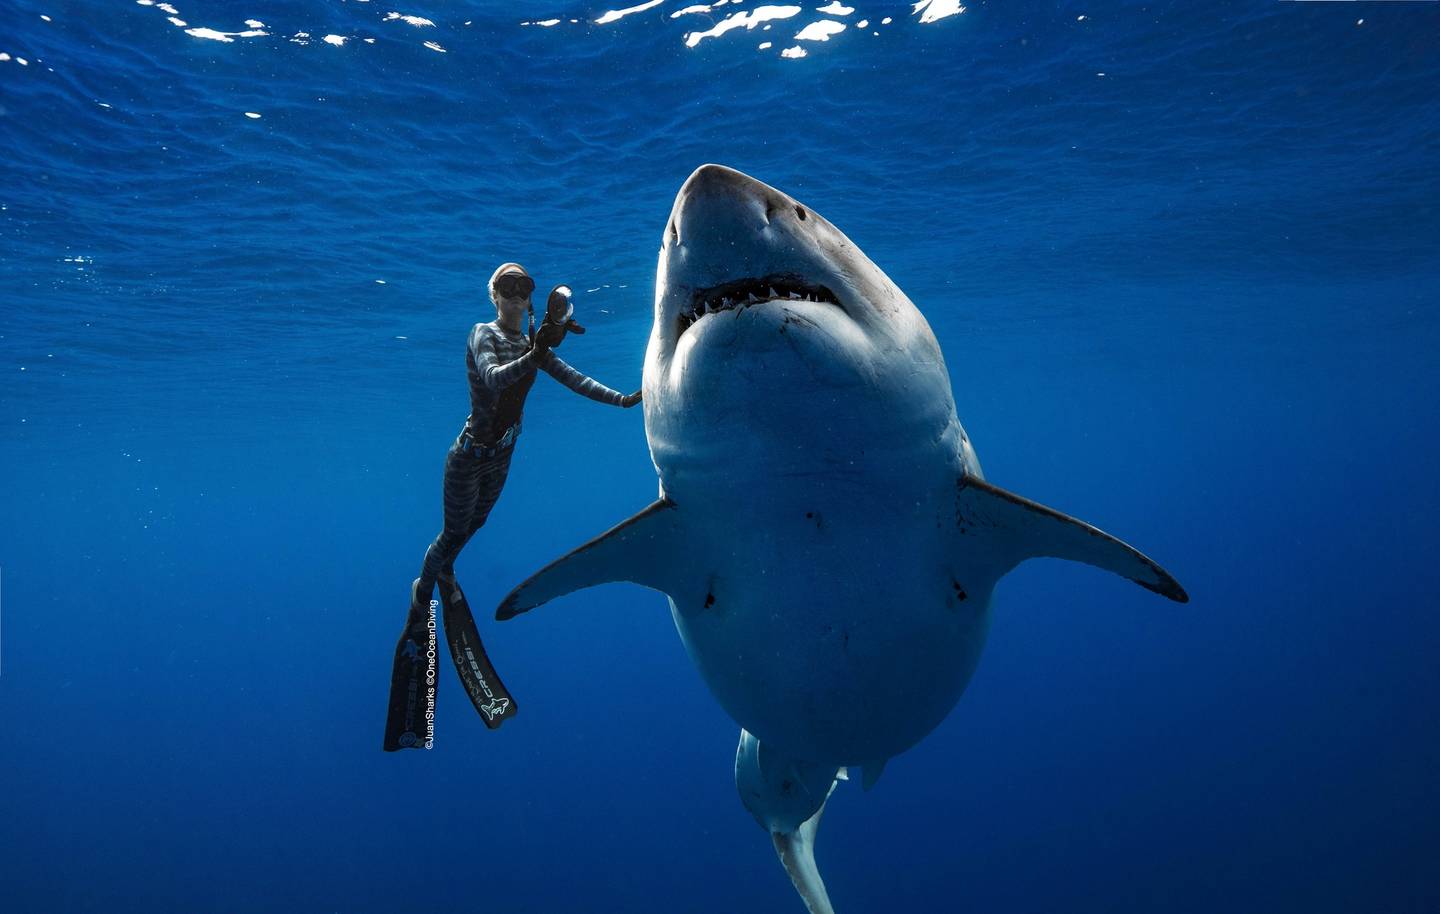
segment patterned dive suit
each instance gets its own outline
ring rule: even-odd
[[[524,402],[541,369],[572,390],[599,402],[621,406],[625,396],[580,373],[549,350],[536,350],[523,331],[508,332],[496,322],[476,324],[470,333],[467,350],[467,371],[472,409],[466,425],[446,456],[443,485],[444,527],[425,553],[421,577],[412,599],[420,606],[429,601],[438,575],[453,576],[453,563],[467,542],[485,522],[505,483],[520,426]]]

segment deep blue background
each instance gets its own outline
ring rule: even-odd
[[[543,286],[571,282],[590,335],[566,343],[565,358],[619,389],[638,386],[660,232],[676,188],[698,163],[719,160],[790,192],[838,224],[914,298],[941,339],[963,419],[992,481],[1110,529],[1163,562],[1193,595],[1183,608],[1086,567],[1030,562],[1000,586],[992,638],[972,687],[941,729],[891,765],[872,793],[844,784],[828,804],[818,855],[839,911],[1440,911],[1440,563],[1436,559],[1440,298],[1440,9],[1431,3],[975,4],[964,14],[923,26],[907,7],[857,4],[850,29],[796,61],[777,57],[813,13],[685,47],[683,35],[730,12],[670,19],[680,0],[600,26],[601,6],[184,1],[180,19],[229,32],[259,18],[270,35],[226,44],[187,35],[154,6],[1,0],[0,73],[0,909],[42,911],[800,911],[800,904],[730,782],[736,732],[690,667],[659,595],[627,585],[588,590],[502,628],[483,611],[534,567],[650,502],[655,486],[639,412],[604,409],[540,382],[505,497],[458,567],[497,662],[524,710],[499,733],[484,730],[446,668],[434,751],[379,752],[391,650],[424,545],[438,529],[440,462],[464,415],[463,344],[468,326],[493,315],[481,287],[498,261],[523,259]],[[434,19],[433,29],[383,19],[391,9]],[[520,21],[577,17],[547,30]]]

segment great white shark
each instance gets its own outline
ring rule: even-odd
[[[950,713],[975,670],[990,624],[993,589],[1002,577],[1027,558],[1046,556],[1079,561],[1116,573],[1174,601],[1188,601],[1181,586],[1152,560],[1097,528],[986,482],[972,443],[957,417],[949,375],[938,343],[925,318],[898,286],[829,221],[788,195],[733,169],[705,164],[691,175],[677,194],[659,251],[653,321],[643,372],[645,430],[659,481],[659,498],[639,513],[553,562],[511,591],[496,612],[503,621],[574,590],[606,582],[631,581],[667,594],[676,628],[706,684],[741,729],[734,774],[743,803],[772,837],[781,861],[812,914],[833,911],[813,857],[814,838],[825,802],[838,781],[857,767],[868,790],[888,760],[915,745]]]

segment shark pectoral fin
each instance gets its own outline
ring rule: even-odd
[[[957,485],[957,523],[962,534],[998,539],[997,547],[1006,572],[1028,558],[1046,556],[1082,562],[1123,576],[1148,589],[1177,602],[1188,602],[1188,595],[1172,576],[1152,560],[1120,540],[1086,523],[976,478],[961,475]]]
[[[496,618],[503,621],[571,592],[604,583],[628,581],[663,591],[670,585],[664,578],[665,570],[675,565],[668,558],[679,543],[674,502],[662,497],[635,515],[549,564],[512,590],[497,607]]]

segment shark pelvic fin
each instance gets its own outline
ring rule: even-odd
[[[673,566],[665,557],[680,541],[676,528],[676,504],[662,497],[635,515],[549,564],[513,589],[497,608],[496,619],[504,621],[570,592],[604,583],[626,581],[665,591],[668,583],[663,580],[663,570]]]
[[[868,792],[878,781],[883,771],[888,760],[883,759],[878,761],[867,763],[862,767],[862,786],[863,790]]]
[[[1188,595],[1173,577],[1149,558],[1125,543],[1091,525],[971,476],[962,475],[957,482],[956,518],[960,533],[995,539],[1007,571],[1026,559],[1034,557],[1053,557],[1085,563],[1125,577],[1145,588],[1180,603],[1188,602]]]

